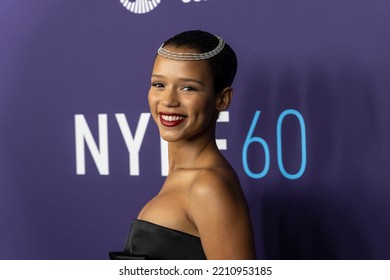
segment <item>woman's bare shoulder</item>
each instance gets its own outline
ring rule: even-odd
[[[211,168],[202,170],[194,180],[190,189],[188,196],[188,203],[187,212],[188,216],[198,230],[206,254],[209,259],[247,259],[254,258],[254,251],[251,225],[247,205],[237,177],[235,173],[228,170]],[[230,244],[226,248],[226,242]],[[222,243],[221,240],[226,240]]]
[[[197,176],[194,176],[189,189],[189,194],[191,197],[196,199],[198,197],[202,199],[206,196],[208,197],[215,196],[219,199],[228,198],[233,195],[234,196],[241,192],[241,188],[238,177],[234,171],[230,169],[226,168],[207,168],[197,171]]]
[[[240,185],[239,179],[234,171],[226,168],[207,168],[199,171],[197,175],[193,180],[189,189],[188,196],[188,207],[189,215],[193,217],[194,220],[206,213],[210,213],[210,218],[225,220],[234,220],[240,216],[247,214],[247,206],[245,198]]]

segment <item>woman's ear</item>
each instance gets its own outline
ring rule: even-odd
[[[226,87],[219,93],[217,98],[216,109],[221,112],[222,111],[226,110],[230,105],[233,95],[233,91],[232,87]]]

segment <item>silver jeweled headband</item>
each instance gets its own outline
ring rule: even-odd
[[[204,60],[208,59],[215,56],[220,53],[223,49],[225,45],[225,44],[224,40],[220,37],[215,35],[216,37],[219,41],[219,43],[216,48],[208,52],[204,53],[183,53],[171,51],[164,48],[164,44],[160,46],[158,50],[158,54],[165,58],[175,60],[191,61]]]

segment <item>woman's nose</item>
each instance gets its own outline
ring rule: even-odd
[[[167,89],[162,95],[162,104],[167,107],[175,107],[179,106],[180,102],[179,102],[176,90],[172,89]]]

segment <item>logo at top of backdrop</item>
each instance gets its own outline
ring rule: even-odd
[[[140,14],[144,14],[150,12],[160,4],[161,0],[120,0],[120,1],[127,10],[133,13]],[[208,0],[181,0],[182,2],[186,4],[191,2],[197,2],[206,1]]]
[[[161,1],[159,0],[137,0],[133,1],[125,0],[120,0],[124,7],[131,12],[138,14],[142,14],[147,13],[153,10]]]

